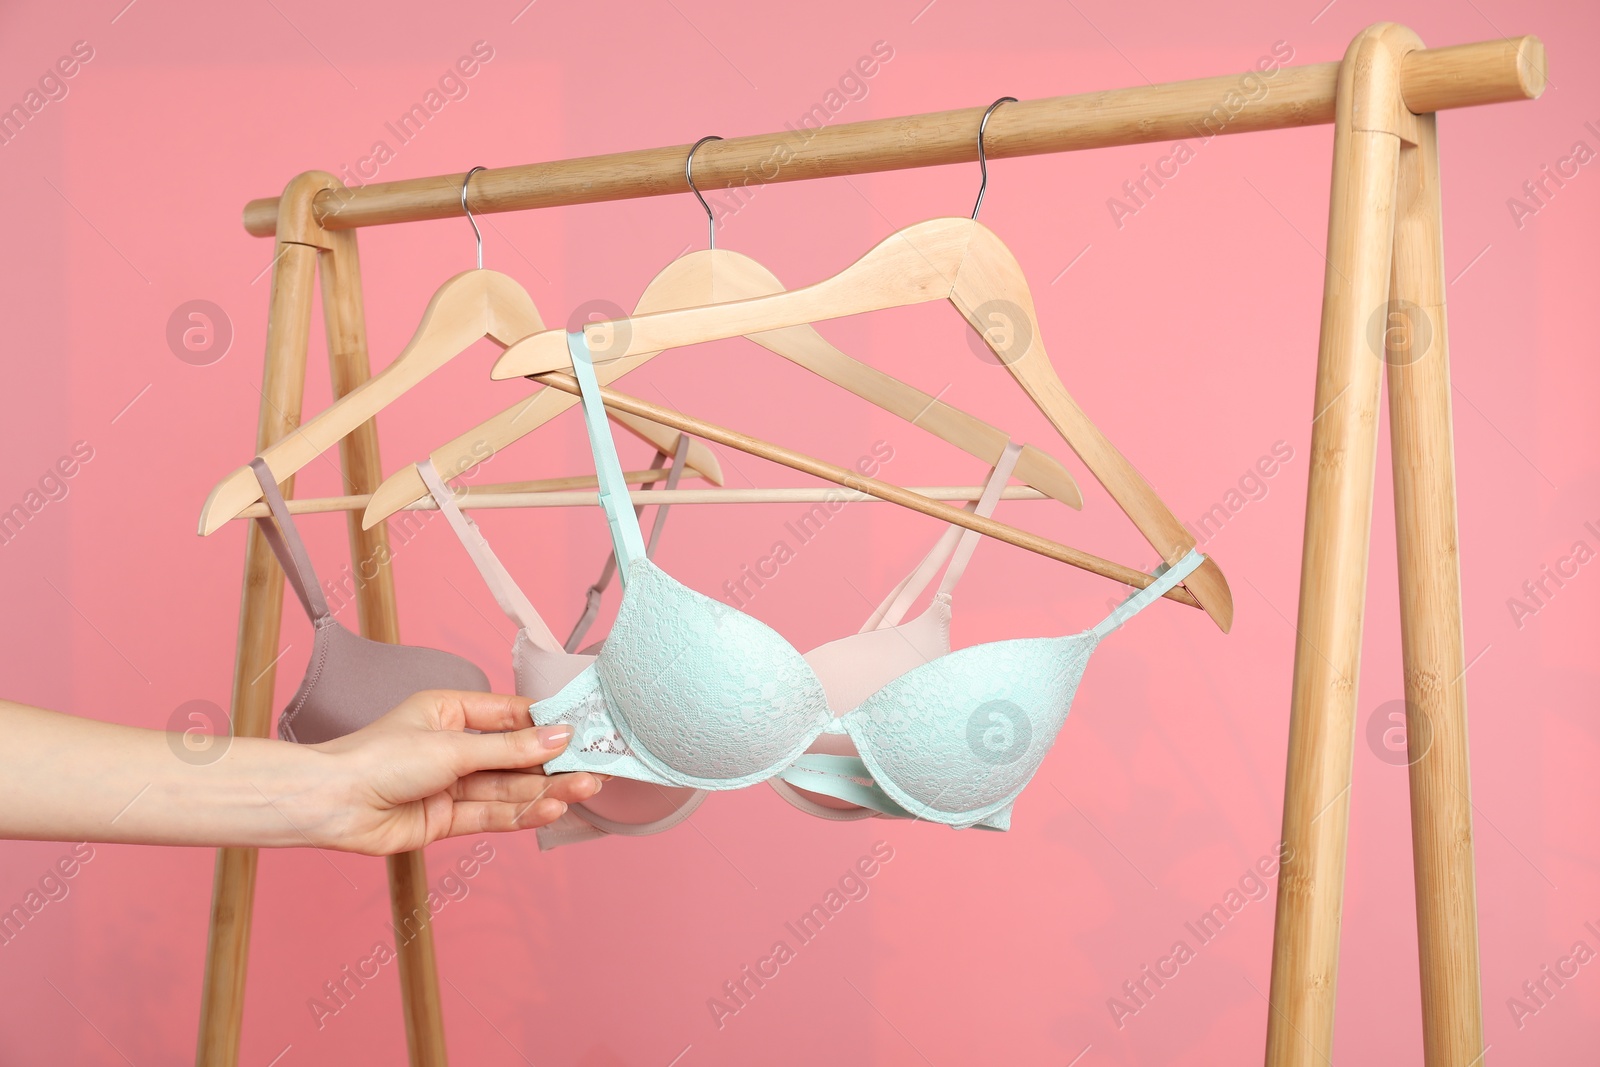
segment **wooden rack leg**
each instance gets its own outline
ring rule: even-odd
[[[387,864],[407,1040],[412,1067],[443,1067],[447,1062],[423,853],[419,851],[389,857]],[[341,397],[371,377],[355,230],[329,234],[330,249],[322,258],[323,303],[334,394]],[[358,580],[358,604],[362,634],[372,639],[396,644],[400,639],[386,524],[362,531],[360,514],[352,511],[349,521],[352,560]],[[346,494],[369,494],[383,481],[376,422],[368,421],[340,442]]]
[[[1418,145],[1402,149],[1391,292],[1388,371],[1406,706],[1425,1062],[1428,1067],[1482,1067],[1483,1044],[1461,602],[1436,124],[1432,114],[1420,118]]]
[[[218,849],[197,1048],[196,1062],[207,1067],[234,1067],[238,1059],[258,850],[250,848]],[[305,244],[278,242],[269,305],[265,365],[257,445],[259,451],[297,426],[300,415],[318,250]],[[250,523],[248,533],[232,695],[232,728],[235,736],[265,737],[270,726],[285,577],[256,523]],[[292,479],[284,489],[292,493]]]
[[[1399,27],[1379,24],[1354,39],[1341,66],[1337,90],[1332,185],[1291,704],[1282,845],[1268,1014],[1266,1062],[1270,1067],[1325,1067],[1331,1060],[1349,800],[1383,360],[1369,339],[1370,321],[1387,309],[1400,138],[1395,131],[1402,47],[1416,38]]]
[[[270,301],[258,451],[299,425],[315,280],[320,262],[334,390],[341,396],[370,376],[354,233],[327,234],[312,220],[311,201],[319,190],[338,187],[333,176],[311,172],[291,180],[283,195]],[[196,1059],[204,1067],[234,1067],[238,1062],[257,858],[256,849],[226,848],[218,852]],[[283,573],[254,523],[248,534],[233,697],[233,730],[236,736],[265,736],[270,725],[282,607]],[[411,1063],[436,1067],[446,1064],[422,855],[414,852],[388,861],[395,920],[409,920],[396,935]],[[362,630],[373,639],[399,640],[385,528],[362,532],[354,515],[351,530],[353,558],[359,575],[365,567],[374,574],[357,593]],[[381,479],[375,424],[368,423],[340,445],[348,492],[370,492]],[[291,478],[284,483],[286,496],[293,494]]]

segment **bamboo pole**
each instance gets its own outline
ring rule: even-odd
[[[1382,23],[1356,36],[1340,69],[1324,295],[1316,383],[1290,717],[1283,827],[1265,1058],[1269,1067],[1322,1067],[1331,1062],[1356,700],[1358,687],[1383,360],[1369,344],[1369,322],[1387,306],[1399,151],[1411,117],[1400,104],[1398,77],[1405,51],[1421,43],[1405,29]]]
[[[1387,355],[1410,784],[1425,1065],[1435,1067],[1483,1063],[1483,1044],[1463,638],[1436,122],[1431,114],[1421,119],[1419,144],[1402,150],[1390,301],[1390,342]]]
[[[257,449],[264,448],[299,425],[318,247],[296,241],[295,220],[309,217],[312,196],[324,185],[315,174],[298,176],[287,185],[284,196],[299,208],[285,213],[285,233],[277,243],[270,295]],[[206,1067],[235,1067],[238,1058],[258,853],[254,848],[221,848],[217,856],[195,1062]],[[258,526],[252,523],[247,539],[231,706],[232,731],[235,736],[264,737],[270,728],[282,609],[284,575]],[[292,494],[292,477],[282,486],[286,496]]]
[[[985,131],[986,156],[992,159],[1323,124],[1334,121],[1338,63],[1277,68],[1270,77],[1241,74],[1006,104],[994,113]],[[978,107],[712,141],[698,149],[694,168],[696,184],[705,190],[976,161],[976,127],[985,108]],[[676,146],[485,170],[471,178],[471,200],[475,215],[688,192],[683,169],[689,145]],[[1545,86],[1542,42],[1530,36],[1414,52],[1406,57],[1401,90],[1413,112],[1536,98]],[[319,195],[315,205],[319,222],[328,230],[460,216],[463,173],[336,189]],[[278,200],[251,200],[244,209],[244,228],[256,237],[274,234]]]
[[[359,255],[353,230],[329,235],[330,247],[320,260],[324,319],[334,399],[342,398],[371,377],[365,327]],[[387,529],[362,530],[358,521],[349,527],[352,562],[371,561],[378,576],[358,588],[357,603],[362,634],[370,639],[399,644],[398,610],[388,563]],[[339,441],[344,486],[347,494],[369,494],[382,479],[376,419],[361,424]]]
[[[424,853],[419,850],[387,857],[386,862],[398,960],[398,972],[410,1063],[415,1067],[444,1067],[447,1061]],[[366,335],[358,249],[354,230],[329,234],[329,248],[321,257],[323,308],[334,397],[346,395],[371,377]],[[361,631],[368,638],[389,643],[400,643],[397,608],[385,523],[363,531],[359,513],[348,516],[351,556],[358,579],[357,599]],[[362,424],[339,441],[346,494],[371,494],[383,480],[375,418]],[[374,577],[365,577],[370,566]]]

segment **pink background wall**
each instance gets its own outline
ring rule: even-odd
[[[1507,603],[1581,541],[1600,549],[1593,326],[1600,181],[1586,164],[1533,214],[1507,205],[1579,142],[1600,151],[1593,6],[1548,2],[1263,4],[820,3],[771,9],[698,0],[628,4],[385,5],[362,14],[297,0],[233,7],[116,0],[0,13],[0,103],[20,97],[79,40],[94,56],[0,153],[6,346],[0,508],[24,499],[78,441],[94,454],[0,553],[0,687],[8,698],[156,727],[188,700],[228,701],[243,528],[196,539],[196,511],[213,481],[248,458],[255,431],[271,245],[241,232],[239,208],[305,169],[355,166],[380,138],[396,150],[380,180],[770,131],[807,113],[877,41],[893,52],[837,122],[1246,70],[1283,41],[1297,63],[1335,60],[1364,24],[1392,17],[1439,45],[1535,31],[1550,45],[1555,81],[1541,102],[1445,114],[1443,144],[1486,1025],[1494,1064],[1592,1063],[1600,1005],[1600,963],[1586,966],[1533,1015],[1507,1003],[1580,940],[1600,950],[1594,643],[1599,599],[1592,563],[1520,620]],[[449,1044],[459,1064],[965,1063],[1202,1064],[1255,1061],[1263,1045],[1275,879],[1204,946],[1184,926],[1223,898],[1278,839],[1331,137],[1320,128],[1205,142],[1153,200],[1118,225],[1106,203],[1171,145],[997,162],[984,215],[1028,271],[1053,357],[1074,394],[1186,521],[1253,495],[1206,544],[1232,580],[1238,624],[1225,638],[1197,614],[1163,604],[1101,649],[1063,735],[1003,836],[877,821],[838,825],[801,816],[765,789],[713,797],[687,826],[658,837],[537,853],[532,836],[501,838],[437,919]],[[193,1053],[213,857],[211,851],[101,846],[0,956],[0,1062],[181,1063]],[[1365,731],[1402,697],[1387,445],[1380,454],[1351,823],[1336,1053],[1347,1062],[1421,1062],[1405,770]],[[404,1043],[392,965],[320,1026],[307,1002],[387,935],[382,863],[298,850],[261,857],[242,1063],[399,1062]],[[888,441],[886,476],[903,484],[980,480],[980,463],[750,347],[730,342],[661,359],[627,382],[637,393],[847,464]],[[679,196],[492,218],[485,261],[524,282],[553,325],[596,297],[629,305],[663,263],[706,239],[698,205]],[[977,168],[961,166],[764,188],[725,222],[720,243],[758,257],[792,286],[830,275],[896,227],[970,209]],[[848,507],[749,606],[804,648],[853,629],[939,531],[909,511]],[[927,306],[822,327],[841,347],[1066,457],[1067,451],[996,366],[976,358],[950,310]],[[1078,630],[1104,613],[1107,582],[986,542],[958,596],[956,643]],[[510,628],[442,525],[407,545],[396,564],[405,638],[470,654],[508,690]],[[374,365],[388,362],[440,281],[472,263],[471,231],[460,219],[362,234]],[[486,531],[559,631],[570,625],[604,552],[604,526],[590,509],[487,514]],[[522,395],[521,385],[489,383],[487,345],[390,409],[382,441],[389,471]],[[798,506],[679,509],[661,552],[668,568],[709,592],[768,550]],[[1085,510],[1007,503],[1001,516],[1142,567],[1152,554],[1090,477]],[[570,415],[489,466],[495,481],[591,470],[578,421]],[[180,361],[165,338],[175,308],[212,300],[232,323],[232,348],[209,366]],[[409,144],[385,129],[480,40],[494,56]],[[894,855],[811,944],[785,931],[881,839]],[[0,844],[0,906],[21,901],[71,845]],[[784,938],[797,955],[719,1029],[707,1002]],[[1119,1028],[1107,1001],[1182,939],[1195,957]],[[341,520],[302,521],[323,574],[345,561]],[[290,603],[278,682],[285,695],[302,671],[307,626]],[[800,484],[800,477],[724,452],[729,484]],[[305,411],[328,403],[324,347],[314,336]],[[435,880],[476,844],[457,840],[429,851]],[[1280,441],[1293,456],[1263,484],[1246,476]],[[299,492],[333,491],[334,465],[313,463]]]

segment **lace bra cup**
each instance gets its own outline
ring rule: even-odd
[[[589,591],[585,610],[565,643],[558,640],[487,543],[479,526],[462,511],[430,460],[417,465],[426,486],[482,576],[504,614],[519,628],[511,650],[516,692],[540,702],[558,692],[596,660],[594,652],[603,642],[592,643],[582,653],[567,650],[580,644],[597,615],[600,597],[616,567],[610,559]],[[540,851],[612,834],[639,836],[665,831],[688,817],[708,794],[689,787],[669,787],[619,776],[608,782],[603,792],[581,803],[572,803],[558,820],[535,830]],[[689,438],[682,437],[665,485],[675,488],[686,461]],[[652,551],[661,536],[667,507],[658,507],[650,544]],[[591,768],[607,774],[605,767]]]
[[[547,767],[552,771],[595,769],[668,786],[727,791],[779,776],[791,785],[839,797],[888,814],[968,827],[1008,828],[1012,802],[1037,770],[1063,724],[1089,656],[1102,638],[1190,574],[1204,559],[1193,550],[1090,630],[1062,637],[1003,641],[969,647],[912,667],[836,718],[824,686],[808,660],[766,624],[672,580],[645,555],[583,335],[567,335],[599,476],[600,494],[624,580],[623,599],[601,654],[558,693],[534,707],[535,722],[573,724],[575,741]],[[843,733],[855,743],[857,757],[806,752],[821,735]]]
[[[823,685],[831,710],[842,713],[908,669],[950,652],[951,594],[981,536],[951,525],[914,570],[898,584],[857,633],[823,644],[805,656]],[[543,701],[556,695],[595,661],[600,642],[575,655],[571,650],[595,615],[597,595],[616,566],[614,551],[591,594],[579,627],[562,648],[486,542],[479,527],[461,512],[452,495],[430,464],[423,464],[423,478],[505,613],[520,627],[513,648],[517,693]],[[611,772],[619,775],[600,797],[575,807],[572,819],[539,830],[541,849],[601,835],[584,832],[583,823],[611,832],[637,835],[659,832],[683,820],[706,795],[705,790],[669,787],[627,776],[632,767],[625,763]],[[884,813],[846,799],[805,790],[773,777],[768,783],[791,805],[818,817],[839,821],[873,817]],[[984,517],[992,513],[1021,449],[1008,444],[973,510]],[[598,736],[590,732],[575,732],[574,746],[587,748],[595,760],[624,753],[615,735]],[[821,733],[807,751],[821,755],[856,756],[856,749],[848,735]],[[906,612],[947,562],[943,581],[924,611],[903,623]],[[659,508],[645,555],[653,555],[666,507]]]
[[[251,464],[273,516],[257,521],[314,627],[313,645],[305,676],[279,720],[278,733],[283,740],[311,744],[330,740],[366,726],[416,692],[429,689],[490,690],[485,672],[461,657],[434,649],[378,642],[360,636],[339,623],[330,612],[304,546],[267,465],[257,457]]]

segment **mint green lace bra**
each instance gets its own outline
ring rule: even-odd
[[[891,816],[929,820],[960,828],[1008,829],[1012,806],[1041,764],[1063,725],[1089,658],[1101,639],[1187,577],[1205,558],[1194,549],[1089,630],[1060,637],[1010,640],[971,646],[915,666],[836,717],[816,672],[796,648],[759,620],[678,583],[649,559],[607,421],[584,334],[567,336],[599,480],[599,499],[609,523],[624,591],[610,635],[593,663],[533,710],[536,723],[573,725],[574,742],[545,768],[551,772],[590,770],[665,786],[719,791],[743,788],[772,778]],[[857,756],[807,752],[823,734],[846,735]]]

